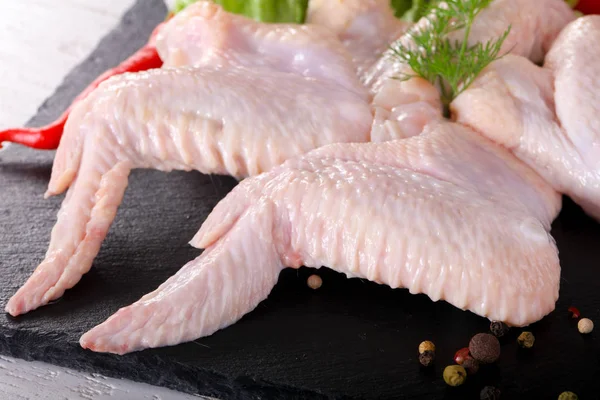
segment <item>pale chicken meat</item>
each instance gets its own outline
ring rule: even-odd
[[[337,35],[339,39],[348,49],[352,55],[360,77],[381,57],[391,43],[407,30],[410,24],[395,17],[390,0],[311,0],[309,3],[307,23],[325,27]]]
[[[575,14],[564,0],[495,0],[477,16],[473,24],[469,38],[470,43],[485,42],[500,37],[510,26],[511,30],[502,47],[501,54],[509,53],[524,56],[536,62],[541,62],[557,36],[566,25],[575,19]],[[376,94],[392,77],[401,77],[406,71],[406,66],[387,52],[371,69],[366,76],[365,82]],[[422,19],[411,29],[418,29],[428,22]],[[410,41],[410,35],[405,35],[399,40]],[[456,39],[462,39],[461,32],[456,32]]]
[[[407,81],[401,78],[415,75],[409,66],[388,51],[379,60],[362,78],[374,95],[373,104],[374,119],[371,136],[373,141],[401,139],[420,134],[422,130],[427,124],[442,118],[442,106],[437,88],[424,80],[414,78]],[[575,18],[574,14],[563,0],[542,0],[538,2],[527,0],[496,0],[480,13],[474,22],[469,38],[470,44],[485,42],[500,37],[510,26],[511,30],[503,45],[501,53],[508,52],[525,56],[535,61],[541,61],[562,28]],[[429,24],[428,18],[423,18],[399,39],[405,46],[410,47],[412,43],[411,33],[424,28]],[[461,41],[463,32],[454,33],[454,39]]]
[[[350,277],[360,277],[396,288],[407,288],[413,293],[425,293],[434,300],[441,299],[489,318],[520,326],[536,321],[553,310],[558,295],[560,271],[557,249],[549,233],[550,225],[560,208],[560,196],[534,172],[504,149],[467,128],[451,123],[431,124],[422,135],[388,143],[330,145],[288,162],[268,173],[243,181],[215,208],[191,243],[205,251],[157,289],[130,306],[121,309],[106,321],[81,337],[81,346],[100,352],[125,353],[151,347],[171,345],[208,335],[235,322],[265,299],[275,284],[282,268],[325,265]]]
[[[369,141],[372,115],[368,93],[358,82],[350,59],[337,39],[316,40],[317,31],[279,27],[259,34],[239,47],[232,46],[228,54],[217,39],[207,37],[204,47],[197,53],[211,55],[200,61],[182,57],[181,52],[165,55],[170,64],[193,64],[118,76],[107,81],[74,108],[66,126],[55,160],[47,195],[58,195],[70,187],[59,213],[45,258],[30,278],[8,302],[6,309],[12,316],[25,313],[61,296],[65,290],[74,286],[89,269],[113,220],[126,188],[129,172],[132,168],[152,168],[164,171],[179,170],[195,170],[209,174],[227,174],[239,178],[262,173],[293,157],[330,143]],[[214,4],[200,3],[173,19],[159,40],[159,49],[167,42],[177,41],[176,34],[187,34],[178,28],[181,19],[207,17],[204,13],[211,12],[212,23],[219,19],[224,25],[231,16]],[[262,56],[273,55],[268,63],[256,65],[244,52],[250,48],[256,50],[260,43],[264,44]],[[280,53],[280,47],[292,45],[297,38],[296,54],[291,46],[285,54]],[[258,32],[257,24],[248,20],[246,28]],[[223,65],[222,59],[236,60],[234,65]],[[316,51],[310,52],[310,43],[314,38]],[[230,30],[222,35],[231,34],[231,40],[237,35]],[[285,37],[285,43],[276,43],[281,36]],[[237,20],[236,25],[241,29],[245,26]],[[196,51],[188,49],[189,58]]]
[[[546,59],[545,67],[551,71],[554,78],[555,106],[557,116],[565,136],[565,151],[556,168],[556,179],[550,181],[560,190],[568,194],[589,213],[600,220],[600,48],[600,16],[588,16],[579,19],[563,30]],[[565,160],[566,155],[570,156],[571,160]]]
[[[404,139],[414,136],[419,135],[428,124],[439,121],[443,119],[442,111],[443,107],[438,89],[428,81],[419,77],[414,77],[407,80],[391,79],[373,96],[372,107],[374,116],[371,131],[371,142],[383,142],[393,140]]]
[[[469,89],[455,100],[451,108],[457,121],[475,128],[483,134],[510,150],[516,156],[534,169],[560,192],[570,196],[595,218],[600,219],[600,85],[597,81],[600,71],[600,16],[589,16],[573,22],[562,32],[549,54],[544,69],[521,57],[508,56],[490,66]]]
[[[67,191],[45,258],[22,288],[9,301],[5,310],[15,316],[49,303],[74,286],[91,267],[122,200],[131,169],[188,170],[247,177],[215,208],[191,243],[205,251],[157,289],[129,307],[125,307],[81,338],[81,346],[100,352],[122,353],[183,342],[211,334],[237,321],[267,297],[284,267],[325,266],[344,273],[448,302],[488,318],[520,326],[539,320],[553,309],[558,296],[560,269],[556,246],[548,231],[561,206],[559,191],[573,195],[581,203],[596,195],[584,181],[593,170],[595,137],[589,134],[596,106],[585,106],[581,114],[591,121],[583,126],[572,114],[578,103],[556,101],[555,115],[553,85],[566,96],[577,72],[589,78],[588,59],[565,49],[572,36],[597,29],[594,22],[565,31],[549,55],[546,68],[538,68],[524,57],[508,56],[493,64],[451,107],[458,124],[444,121],[438,89],[423,79],[395,80],[396,73],[411,73],[403,66],[386,57],[367,70],[390,40],[399,37],[407,26],[395,20],[388,1],[312,1],[309,14],[310,25],[263,24],[227,13],[211,2],[199,1],[168,22],[156,41],[165,69],[111,78],[73,109],[56,156],[47,196]],[[561,29],[575,17],[562,0],[496,0],[476,20],[471,41],[496,37],[513,24],[504,48],[540,62]],[[574,61],[560,66],[561,55]],[[587,153],[577,146],[592,143]],[[492,115],[502,109],[502,119]],[[367,27],[363,38],[356,34]]]
[[[187,7],[162,28],[157,38],[157,48],[166,69],[185,66],[234,68],[238,67],[273,70],[292,73],[307,77],[336,83],[354,92],[366,96],[366,91],[360,83],[350,54],[334,34],[324,28],[313,25],[283,24],[270,24],[260,23],[248,18],[224,11],[222,7],[210,1],[201,1]]]

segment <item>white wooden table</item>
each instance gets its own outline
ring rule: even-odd
[[[101,38],[115,26],[124,12],[133,4],[135,0],[0,0],[0,129],[24,124],[36,111],[41,102],[53,92],[67,73],[90,53]],[[67,400],[75,399],[102,400],[125,399],[129,400],[192,399],[199,398],[164,389],[128,381],[106,378],[99,375],[82,373],[42,363],[31,363],[6,357],[0,357],[0,400],[30,399]]]

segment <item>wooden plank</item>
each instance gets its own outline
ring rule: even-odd
[[[135,0],[105,0],[101,1],[79,0],[0,0],[0,69],[0,128],[22,125],[34,114],[41,102],[53,92],[67,73],[76,65],[88,56],[102,37],[112,29],[123,14],[133,4]]]
[[[27,400],[31,399],[42,400],[71,399],[102,400],[116,400],[120,399],[135,400],[156,400],[160,399],[181,400],[196,400],[209,399],[176,392],[167,389],[129,381],[104,377],[99,374],[84,373],[39,362],[27,362],[7,357],[0,356],[0,398],[6,400]]]

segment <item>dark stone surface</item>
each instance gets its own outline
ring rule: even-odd
[[[583,314],[600,324],[600,295],[597,282],[600,275],[600,227],[569,201],[553,227],[563,266],[561,296],[555,312],[530,328],[537,337],[532,351],[521,351],[516,344],[517,329],[501,339],[503,353],[497,365],[485,366],[461,388],[447,388],[441,377],[444,366],[451,363],[454,351],[467,345],[475,333],[488,331],[488,321],[441,302],[433,303],[426,297],[346,277],[326,269],[319,270],[325,284],[317,292],[306,288],[307,269],[284,271],[276,288],[265,302],[235,325],[195,342],[122,356],[104,355],[82,350],[78,345],[79,335],[154,288],[200,252],[186,244],[217,202],[235,185],[234,179],[190,173],[163,173],[151,171],[134,171],[122,206],[91,272],[59,301],[15,320],[4,313],[0,317],[0,353],[27,359],[41,360],[69,367],[226,399],[316,398],[447,399],[477,399],[484,385],[499,386],[505,399],[556,398],[564,390],[575,391],[582,398],[597,398],[596,380],[600,376],[598,334],[580,335],[566,308],[574,304]],[[53,152],[36,152],[13,145],[0,155],[0,303],[2,307],[43,257],[61,199],[42,200],[50,172]],[[89,60],[71,74],[55,95],[46,102],[31,124],[40,124],[59,114],[73,96],[104,68],[111,66],[142,44],[154,25],[165,16],[160,1],[141,0],[116,31],[101,43]],[[436,365],[428,370],[419,366],[417,347],[424,338],[434,341],[437,347]]]

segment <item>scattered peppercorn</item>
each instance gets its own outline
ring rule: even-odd
[[[579,332],[583,334],[587,334],[591,333],[594,327],[594,322],[587,318],[582,318],[578,323],[578,328]]]
[[[581,314],[580,313],[579,309],[573,306],[572,306],[568,308],[568,310],[572,318],[575,319],[579,318]]]
[[[558,400],[578,400],[578,396],[574,393],[569,391],[565,391],[559,395]]]
[[[498,339],[493,335],[486,333],[479,333],[472,338],[469,344],[469,349],[471,356],[483,364],[488,364],[493,363],[498,360],[501,351]]]
[[[483,400],[499,400],[500,398],[501,392],[498,388],[491,386],[485,386],[480,393],[480,399]]]
[[[444,380],[448,385],[453,386],[459,386],[463,384],[466,380],[467,376],[466,370],[462,366],[458,365],[450,365],[445,368],[443,372],[443,376]]]
[[[435,352],[435,346],[433,342],[429,341],[424,341],[420,343],[419,348],[419,354],[421,354],[425,352],[426,351],[430,351]]]
[[[517,339],[517,342],[521,348],[529,349],[532,348],[535,342],[535,338],[533,334],[530,332],[526,331],[521,333]]]
[[[463,363],[462,365],[470,376],[476,374],[479,370],[479,366],[480,366],[478,361],[471,357],[468,357]]]
[[[310,288],[315,290],[320,288],[322,285],[322,280],[320,276],[314,274],[308,277],[307,283]]]
[[[470,349],[465,347],[457,351],[454,356],[454,362],[457,364],[462,365],[465,360],[470,357],[469,350]]]
[[[504,323],[500,321],[492,321],[490,325],[490,330],[494,336],[498,337],[499,338],[504,336],[509,331],[509,327]]]
[[[432,365],[435,360],[435,354],[433,351],[429,350],[425,350],[423,353],[419,354],[419,361],[423,366],[427,367],[431,365]]]

